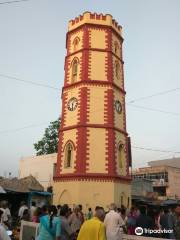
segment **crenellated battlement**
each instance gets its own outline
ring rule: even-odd
[[[92,24],[105,25],[110,26],[117,32],[118,32],[121,36],[122,28],[119,24],[118,26],[117,20],[116,22],[115,19],[113,19],[112,15],[108,14],[105,15],[101,14],[94,13],[88,12],[84,12],[83,15],[80,15],[74,19],[69,21],[68,28],[69,32],[70,31],[86,23]]]

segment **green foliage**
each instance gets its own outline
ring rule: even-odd
[[[60,124],[60,119],[59,119],[55,121],[50,123],[50,124],[45,130],[45,131],[44,135],[42,139],[36,143],[34,143],[34,147],[36,151],[36,155],[42,155],[46,154],[57,153],[58,149],[58,143],[59,139],[58,136],[58,132]]]

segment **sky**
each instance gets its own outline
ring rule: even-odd
[[[131,138],[132,149],[133,167],[145,166],[148,161],[180,156],[177,152],[180,152],[180,106],[180,31],[180,0],[78,0],[74,1],[56,0],[33,0],[3,4],[6,0],[0,0],[0,118],[0,175],[6,176],[10,171],[14,176],[18,174],[19,159],[36,154],[32,144],[40,140],[49,122],[56,120],[61,112],[61,90],[64,79],[64,70],[65,44],[68,20],[72,19],[86,11],[101,13],[110,13],[123,28],[123,34],[124,40],[123,49],[125,84],[127,108],[127,130]],[[54,86],[56,89],[29,84],[2,76],[5,75],[40,84]],[[138,98],[149,96],[157,93],[171,90],[177,89],[168,93],[141,100]],[[139,148],[155,149],[169,152],[144,150]],[[151,110],[156,109],[161,111]]]

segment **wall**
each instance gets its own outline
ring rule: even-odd
[[[167,195],[170,197],[176,198],[174,197],[176,196],[180,198],[180,168],[178,168],[168,167],[167,170],[168,168],[168,173],[169,187],[167,189]]]
[[[53,178],[54,162],[55,164],[57,161],[57,155],[55,152],[54,154],[42,155],[40,156],[28,157],[20,159],[19,166],[19,178],[27,177],[27,176],[31,175],[35,177],[45,189],[49,186],[53,185],[52,184]]]

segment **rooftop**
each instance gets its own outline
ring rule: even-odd
[[[0,186],[6,191],[18,192],[25,193],[33,191],[43,191],[44,189],[40,183],[31,175],[30,176],[23,178],[20,179],[16,178],[1,178],[0,181]]]
[[[148,164],[150,167],[163,166],[168,166],[173,167],[180,168],[180,158],[172,158],[170,159],[159,160],[153,161],[148,162]]]

